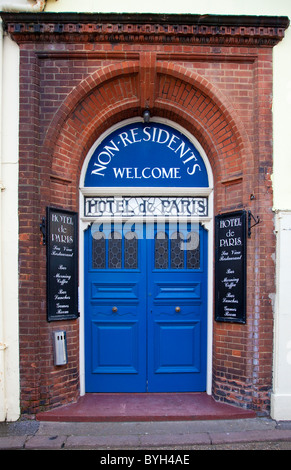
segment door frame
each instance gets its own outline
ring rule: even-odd
[[[84,187],[84,180],[88,164],[93,153],[97,146],[103,141],[105,137],[123,126],[137,122],[141,122],[143,118],[134,118],[120,122],[109,129],[99,137],[88,153],[83,165],[80,177],[79,194],[79,311],[80,315],[79,320],[79,356],[80,378],[80,396],[85,395],[85,331],[84,318],[85,312],[84,299],[84,233],[88,226],[94,222],[94,218],[84,217],[84,197],[87,196],[117,196],[125,195],[128,196],[169,196],[169,188],[145,187],[96,187],[92,188]],[[169,126],[183,133],[193,144],[199,151],[204,161],[208,175],[209,185],[207,188],[195,188],[183,187],[171,188],[171,196],[203,196],[208,197],[208,217],[199,217],[199,221],[208,232],[208,252],[207,307],[207,360],[206,383],[206,393],[211,396],[212,384],[212,364],[213,342],[213,286],[214,278],[213,274],[214,252],[214,246],[213,242],[214,232],[214,216],[213,204],[214,200],[213,179],[213,175],[210,163],[204,150],[196,139],[187,131],[179,125],[167,119],[159,118],[152,118],[151,122],[161,123]],[[144,222],[148,222],[155,221],[145,217]],[[114,218],[114,221],[120,222],[125,219]],[[109,221],[102,217],[102,223]]]

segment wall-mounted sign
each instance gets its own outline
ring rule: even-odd
[[[246,322],[246,210],[216,216],[215,221],[215,320],[218,321],[244,323]]]
[[[110,134],[96,147],[89,161],[85,177],[85,187],[122,187],[126,186],[135,187],[188,187],[208,187],[208,176],[204,161],[196,147],[184,134],[167,125],[155,122],[147,123],[137,122],[125,126],[116,130]]]
[[[200,217],[208,215],[208,201],[207,197],[85,197],[84,216],[87,217],[161,217],[161,216],[169,218],[174,217]]]
[[[77,224],[78,220],[77,213],[48,207],[47,210],[47,317],[48,321],[70,319],[74,319],[78,317],[78,237]]]

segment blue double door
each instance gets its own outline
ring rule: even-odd
[[[144,224],[130,226],[126,223],[119,226],[106,225],[97,227],[93,224],[85,233],[85,370],[86,392],[172,392],[205,391],[206,386],[207,338],[207,232],[198,224]]]

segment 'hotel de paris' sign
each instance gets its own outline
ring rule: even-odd
[[[156,122],[145,124],[141,122],[136,122],[124,126],[111,133],[93,150],[88,165],[85,177],[85,187],[164,187],[169,188],[169,197],[128,197],[124,196],[106,197],[85,196],[84,205],[84,216],[98,218],[103,216],[140,217],[148,216],[183,217],[203,217],[208,216],[208,198],[203,196],[193,197],[170,197],[171,188],[207,188],[209,183],[205,163],[199,151],[185,135],[170,126]]]

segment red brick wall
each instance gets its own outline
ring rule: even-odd
[[[19,260],[21,399],[23,412],[33,413],[39,410],[76,400],[79,395],[79,320],[49,324],[46,319],[46,258],[39,231],[39,225],[47,205],[78,211],[78,192],[80,173],[84,159],[91,146],[102,132],[121,120],[141,115],[144,108],[149,105],[152,115],[167,118],[181,125],[197,138],[208,155],[214,175],[214,214],[244,207],[260,217],[262,221],[253,231],[248,243],[247,270],[247,323],[243,325],[213,322],[213,395],[216,399],[254,409],[263,413],[268,411],[272,376],[272,309],[271,298],[274,291],[274,245],[271,183],[272,165],[272,49],[268,47],[224,45],[184,44],[177,40],[169,43],[150,41],[143,43],[118,40],[115,44],[106,40],[92,42],[52,40],[48,41],[43,36],[41,41],[20,41],[20,145],[19,204],[20,253]],[[69,360],[67,366],[53,367],[52,330],[66,328]]]

